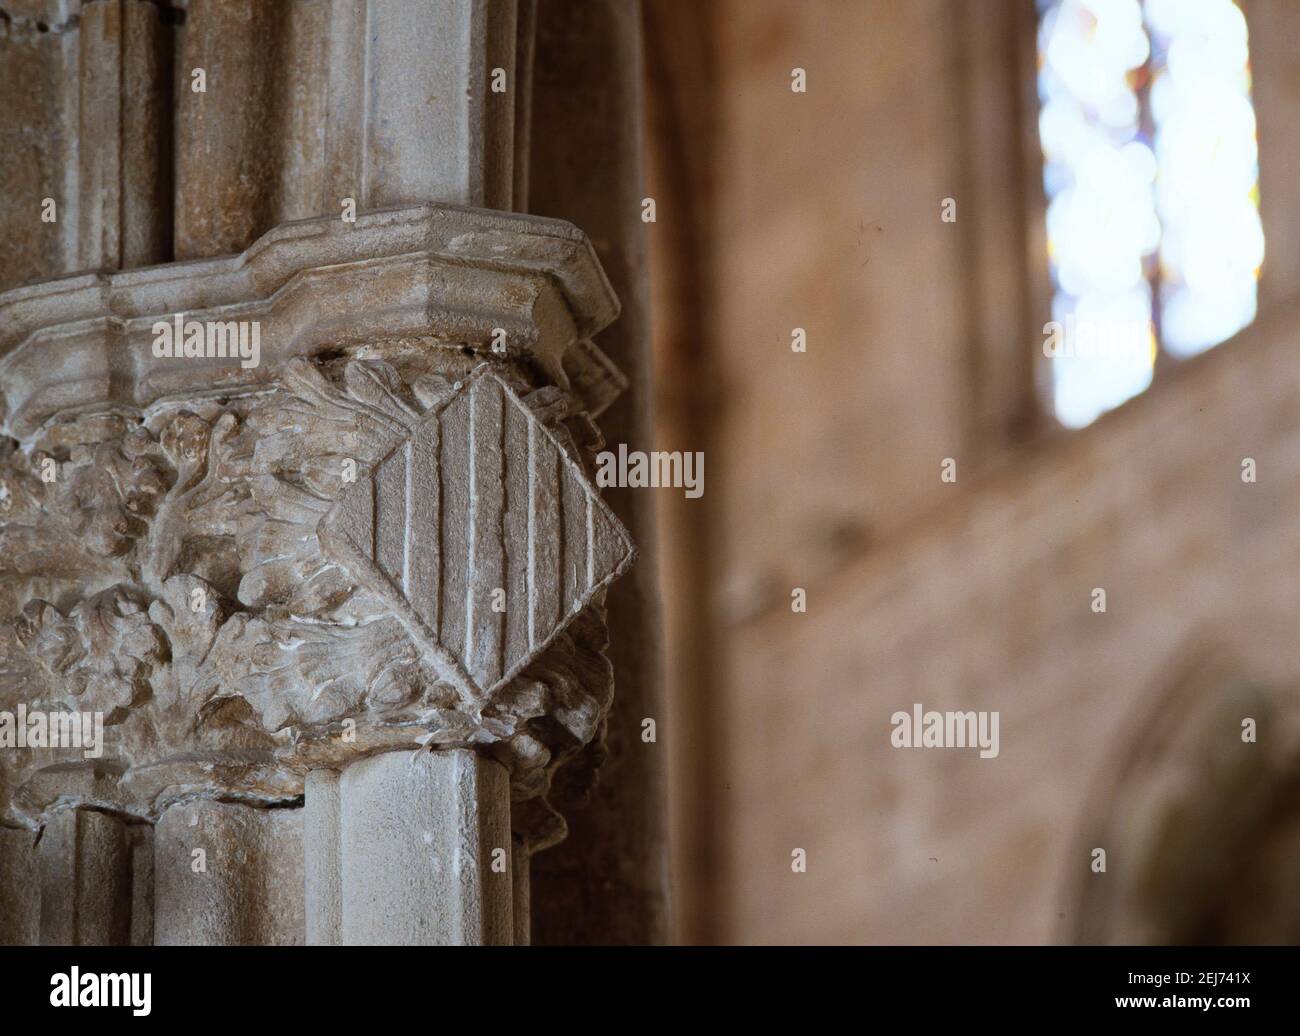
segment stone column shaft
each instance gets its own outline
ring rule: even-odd
[[[331,798],[328,779],[311,778],[307,794],[318,799],[307,807],[307,844],[326,861],[338,860],[338,882],[334,884],[331,864],[313,861],[307,869],[307,897],[317,915],[307,923],[319,942],[331,942],[335,923],[339,942],[351,945],[510,945],[514,938],[509,779],[504,767],[467,749],[433,752],[390,752],[357,760],[346,767]],[[337,837],[336,847],[329,846],[331,834]]]
[[[157,824],[155,836],[155,945],[299,945],[305,942],[302,809],[263,809],[235,803],[200,801],[169,806]]]
[[[23,828],[7,828],[0,828],[0,945],[34,945],[39,942],[40,922],[40,876],[35,846],[36,832]]]
[[[326,160],[335,194],[354,197],[364,209],[433,200],[509,211],[513,200],[515,106],[520,87],[516,82],[517,0],[446,0],[435,4],[412,0],[331,0],[329,19],[330,70]],[[337,198],[326,199],[327,212],[337,206]],[[493,91],[494,72],[500,91]]]
[[[170,258],[170,41],[159,5],[131,0],[109,0],[82,5],[79,37],[81,61],[78,154],[77,262],[71,269],[114,269],[158,263]]]
[[[2,5],[6,14],[0,40],[0,178],[7,196],[0,222],[0,289],[44,277],[53,277],[83,270],[112,269],[164,262],[171,258],[171,42],[163,5],[135,0],[97,0],[91,4],[51,0]]]
[[[178,36],[176,256],[184,259],[239,251],[278,222],[324,215],[341,216],[345,198],[359,211],[433,201],[504,210],[515,208],[516,124],[520,123],[525,141],[531,24],[527,0],[521,18],[514,0],[254,0],[191,0]],[[203,71],[203,91],[195,91],[195,70]],[[523,67],[517,69],[516,52],[522,48]]]
[[[340,945],[342,941],[342,878],[340,828],[340,776],[337,770],[320,768],[308,773],[304,788],[304,826],[303,837],[304,859],[306,941],[308,945]]]
[[[136,855],[131,833],[122,819],[92,810],[72,809],[56,814],[45,827],[36,849],[40,878],[40,942],[44,945],[126,945],[131,942],[133,923],[134,860]],[[147,896],[147,887],[142,883],[141,892]]]

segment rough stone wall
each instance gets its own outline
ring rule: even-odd
[[[935,498],[935,487],[911,477],[913,470],[962,443],[962,346],[959,237],[938,232],[939,200],[952,191],[947,158],[955,128],[944,92],[915,87],[945,76],[945,51],[933,46],[929,26],[945,12],[942,2],[820,5],[815,17],[788,5],[734,3],[718,21],[725,72],[719,95],[722,170],[711,222],[720,291],[711,328],[719,355],[721,417],[716,443],[715,486],[764,468],[774,477],[747,479],[747,492],[706,497],[715,522],[729,532],[717,562],[722,594],[737,611],[763,607],[812,574],[831,570]],[[810,73],[808,94],[790,91],[790,70],[797,65]],[[809,352],[797,355],[789,348],[794,327],[807,330]],[[834,381],[833,405],[827,405],[826,386]]]
[[[1090,878],[1084,836],[1091,795],[1138,732],[1149,709],[1203,649],[1218,644],[1241,658],[1241,676],[1285,687],[1294,719],[1294,681],[1300,680],[1290,629],[1300,606],[1295,574],[1300,555],[1294,517],[1300,504],[1300,395],[1293,378],[1300,314],[1247,331],[1231,348],[1208,354],[1161,387],[1052,450],[987,483],[944,486],[949,499],[885,553],[810,587],[808,615],[777,611],[737,630],[729,646],[738,723],[721,815],[728,818],[728,853],[721,877],[727,938],[740,941],[1031,942],[1070,939],[1075,931],[1078,883]],[[1000,755],[987,761],[970,752],[894,749],[889,716],[918,702],[931,709],[1001,710]],[[1244,748],[1234,719],[1207,740],[1206,758]],[[1121,869],[1140,849],[1134,836],[1108,848]],[[788,855],[794,845],[808,849],[808,873],[791,874]],[[1090,607],[1093,587],[1106,588],[1108,611],[1097,615]],[[1242,483],[1241,461],[1255,458],[1260,481]],[[1265,736],[1285,744],[1290,736],[1281,718]],[[1181,716],[1177,695],[1168,722]]]
[[[670,705],[674,713],[674,884],[684,908],[676,918],[681,939],[720,938],[709,926],[718,904],[712,859],[732,822],[712,796],[726,784],[734,721],[757,693],[729,670],[735,628],[773,609],[787,611],[791,587],[811,585],[889,543],[914,517],[943,501],[937,459],[960,454],[966,471],[996,464],[1010,443],[1022,440],[1030,352],[1014,353],[1008,335],[1026,319],[1015,294],[1024,291],[1019,168],[1006,157],[1016,131],[1001,79],[1014,75],[1013,3],[965,7],[955,0],[783,4],[721,1],[685,13],[679,3],[647,4],[651,132],[647,192],[659,199],[659,219],[652,229],[658,448],[705,450],[708,488],[700,501],[660,493],[660,521],[672,549],[664,553]],[[974,85],[988,98],[980,128],[964,125]],[[958,224],[940,223],[941,200],[961,198]],[[789,75],[796,66],[808,72],[808,93],[792,94]],[[792,329],[807,331],[807,353],[791,352]]]
[[[1204,893],[1169,861],[1208,858],[1209,805],[1191,853],[1126,833],[1148,807],[1122,764],[1166,702],[1190,716],[1187,669],[1224,671],[1223,698],[1240,682],[1294,695],[1287,631],[1300,611],[1293,575],[1295,494],[1300,488],[1294,382],[1297,209],[1294,182],[1297,8],[1280,0],[1246,0],[1260,131],[1262,208],[1269,251],[1261,284],[1262,321],[1244,337],[1178,370],[1131,406],[1076,435],[1054,435],[1036,416],[1032,366],[1048,298],[1034,155],[1020,165],[1016,119],[1035,118],[1033,69],[1015,69],[1009,36],[1031,4],[963,1],[721,5],[685,28],[673,2],[648,5],[665,41],[652,81],[651,192],[672,216],[653,229],[661,449],[707,448],[709,487],[699,502],[662,493],[671,706],[675,716],[674,871],[685,941],[999,942],[1278,936],[1294,915],[1281,892],[1273,925],[1196,927],[1165,911],[1123,928],[1079,886],[1094,830],[1125,843],[1111,872],[1132,885],[1152,859],[1189,903]],[[890,715],[917,702],[934,709],[1001,709],[1000,758],[890,748]],[[1287,770],[1267,753],[1250,772],[1264,804]],[[1185,735],[1199,770],[1216,774],[1213,736],[1201,727]],[[807,354],[790,353],[790,328],[809,330]],[[790,94],[794,66],[808,70],[809,94]],[[1109,613],[1092,614],[1089,593],[1107,587]],[[958,484],[940,482],[940,460],[957,459]],[[794,586],[808,590],[808,614],[790,612]],[[808,873],[791,873],[790,851],[808,849]],[[1259,462],[1260,482],[1241,483],[1244,456]],[[958,223],[940,222],[940,201],[957,199]],[[1278,845],[1296,827],[1276,821]]]

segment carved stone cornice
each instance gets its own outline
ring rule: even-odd
[[[104,713],[104,756],[90,761],[76,748],[0,752],[0,795],[7,820],[36,825],[56,803],[85,802],[155,819],[168,803],[197,796],[279,802],[300,795],[308,770],[403,746],[477,747],[507,766],[520,823],[536,846],[558,838],[563,825],[544,802],[553,772],[572,756],[594,761],[612,691],[603,616],[603,588],[632,562],[632,543],[589,482],[590,461],[601,440],[589,417],[616,396],[622,378],[588,338],[617,315],[617,304],[584,236],[566,223],[433,205],[278,226],[240,256],[48,282],[0,294],[0,374],[9,439],[0,460],[0,706]],[[236,359],[155,357],[152,326],[179,313],[194,321],[259,321],[262,362],[248,369]],[[566,775],[566,789],[591,775]]]
[[[619,305],[584,234],[562,221],[429,204],[357,215],[355,224],[331,217],[291,222],[272,229],[240,255],[57,279],[0,293],[0,390],[3,394],[3,428],[16,437],[28,436],[55,414],[112,403],[141,407],[169,396],[242,392],[273,384],[284,361],[324,350],[363,349],[378,340],[409,340],[489,351],[497,328],[506,331],[505,356],[530,362],[552,384],[575,390],[589,414],[596,417],[626,384],[620,373],[589,339],[618,315]],[[220,358],[162,362],[152,355],[153,325],[179,313],[192,320],[259,320],[263,342],[261,365],[249,369]]]

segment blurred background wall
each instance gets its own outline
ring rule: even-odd
[[[705,495],[660,489],[670,710],[660,741],[670,760],[675,920],[679,942],[1152,942],[1291,941],[1300,936],[1300,656],[1294,631],[1300,614],[1300,390],[1300,6],[1285,0],[1242,0],[1250,48],[1230,73],[1255,104],[1245,138],[1211,137],[1203,160],[1251,167],[1258,139],[1258,216],[1267,248],[1246,328],[1186,359],[1160,331],[1177,266],[1168,206],[1156,215],[1165,238],[1139,255],[1138,294],[1151,300],[1148,389],[1083,427],[1064,427],[1043,331],[1071,282],[1063,239],[1048,244],[1040,91],[1058,71],[1040,56],[1046,24],[1077,27],[1085,58],[1126,22],[1151,45],[1118,71],[1139,144],[1161,157],[1154,192],[1171,181],[1173,131],[1158,129],[1160,75],[1221,59],[1182,43],[1162,57],[1153,14],[1132,0],[1036,4],[1031,0],[645,0],[648,192],[657,201],[651,248],[659,449],[705,451]],[[891,715],[923,708],[1000,713],[1000,754],[891,747]],[[1233,11],[1189,0],[1193,15],[1236,32]],[[807,872],[791,869],[794,849],[806,851]],[[1094,872],[1094,848],[1107,850],[1106,872]],[[805,70],[806,92],[791,90],[794,69]],[[791,609],[796,587],[806,592],[807,612]],[[801,327],[807,352],[790,347]]]

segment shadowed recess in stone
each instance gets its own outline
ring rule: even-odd
[[[582,471],[553,436],[500,378],[481,367],[452,395],[429,413],[375,465],[370,476],[347,487],[319,528],[322,544],[364,585],[387,602],[417,642],[432,654],[449,679],[473,699],[484,699],[518,675],[605,586],[624,572],[636,554],[629,536]]]

